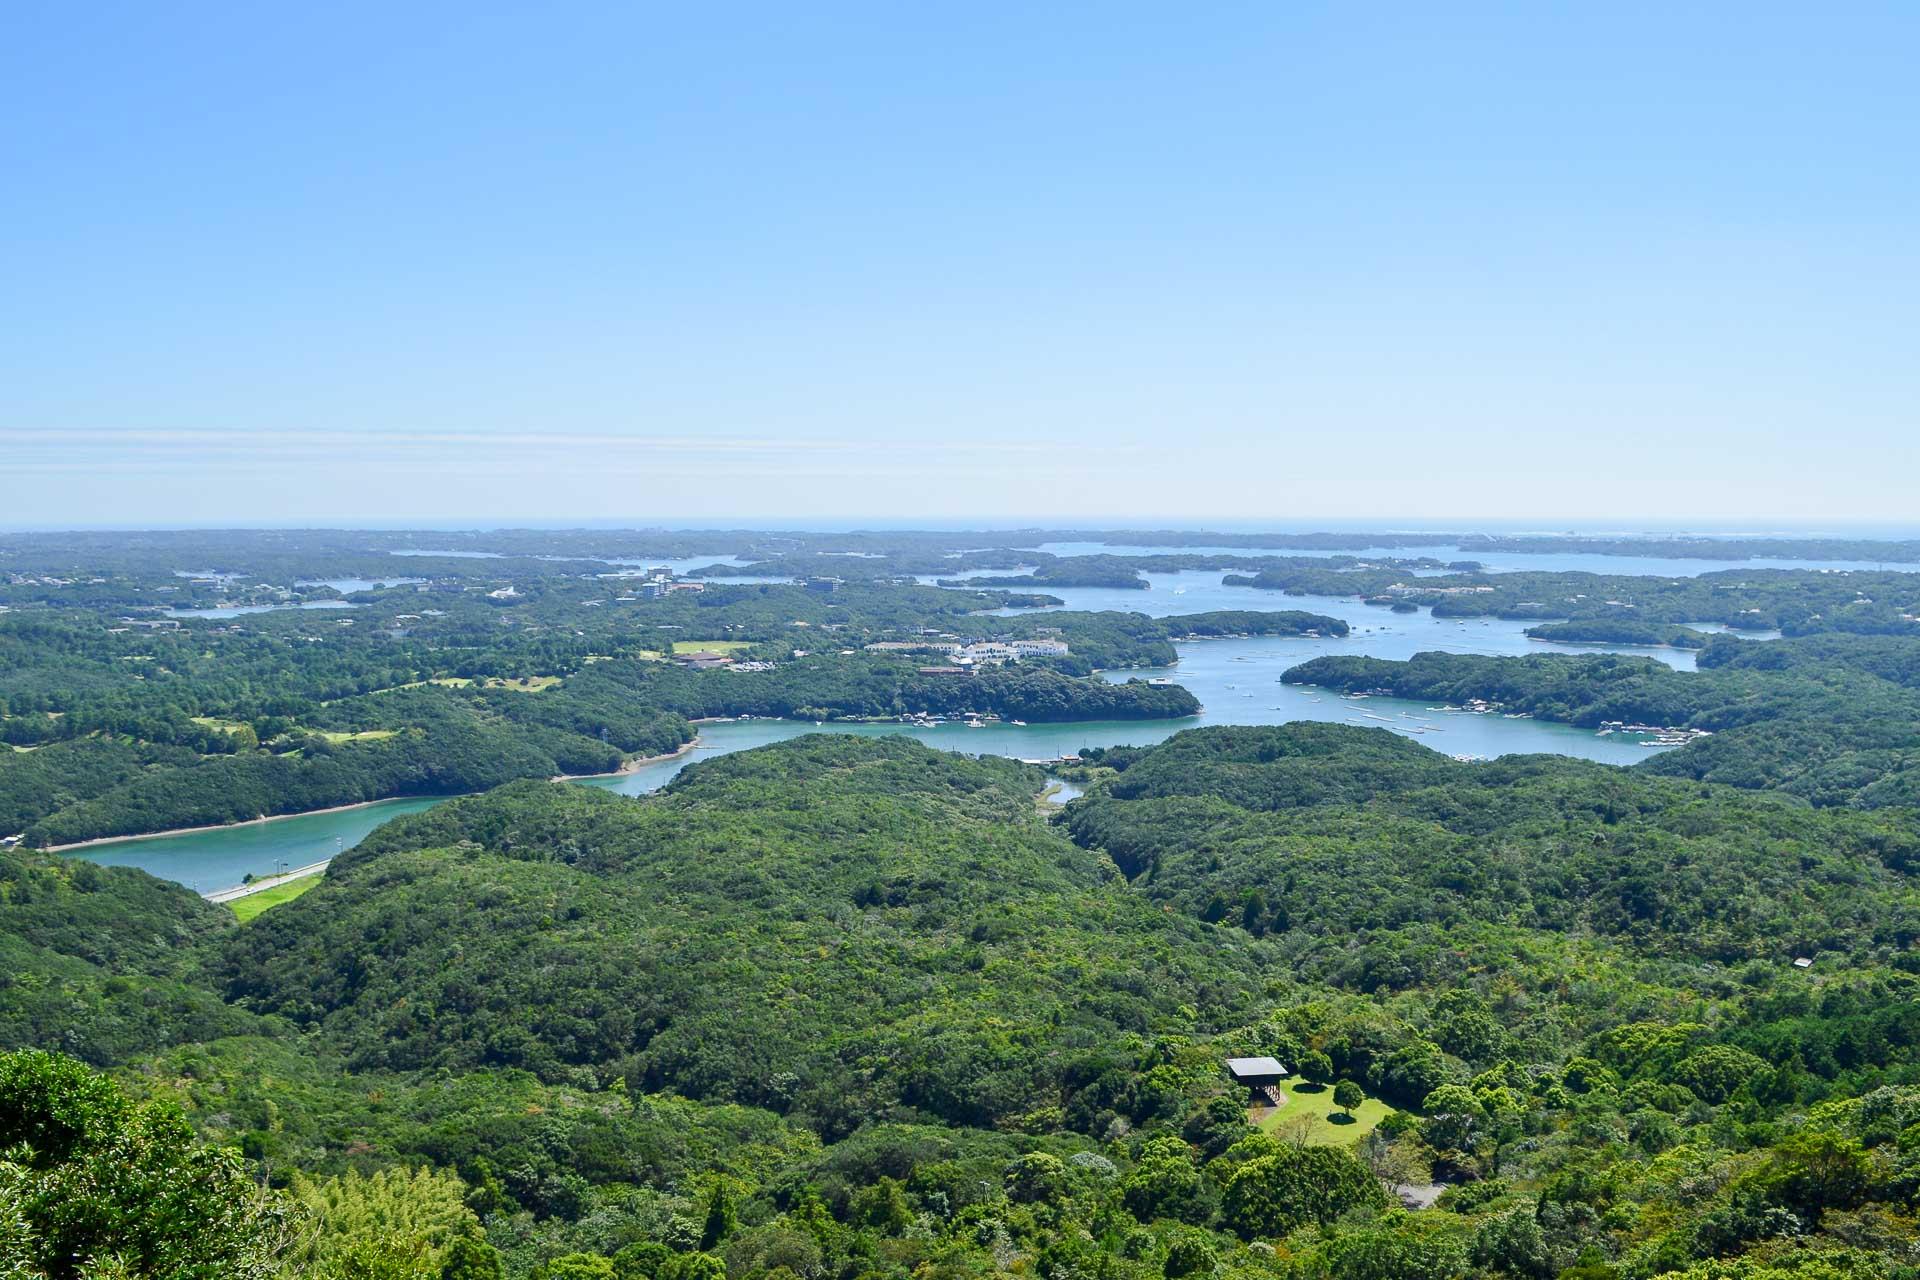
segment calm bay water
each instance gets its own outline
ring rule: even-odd
[[[1111,555],[1140,556],[1187,554],[1212,554],[1272,557],[1325,557],[1351,555],[1366,558],[1432,558],[1444,561],[1476,560],[1491,572],[1535,571],[1682,577],[1746,568],[1829,570],[1912,570],[1917,566],[1852,560],[1801,560],[1758,558],[1739,560],[1608,555],[1589,553],[1517,553],[1468,550],[1451,543],[1342,550],[1243,548],[1198,545],[1158,547],[1084,542],[1045,542],[1031,548],[1058,556]]]
[[[1285,638],[1292,647],[1307,646],[1293,662],[1332,652],[1401,659],[1426,650],[1506,656],[1545,652],[1586,653],[1604,650],[1652,657],[1684,671],[1695,669],[1693,651],[1658,647],[1550,643],[1529,639],[1524,633],[1534,622],[1490,618],[1436,619],[1425,608],[1415,614],[1398,614],[1384,607],[1368,605],[1353,597],[1297,596],[1259,588],[1224,585],[1220,570],[1188,570],[1175,573],[1144,575],[1148,589],[1052,587],[1045,591],[1066,603],[1049,609],[1002,609],[991,611],[999,616],[1023,616],[1064,610],[1135,612],[1158,618],[1223,610],[1248,611],[1299,610],[1342,618],[1353,629],[1348,638]],[[1706,624],[1704,630],[1722,629],[1716,624]]]
[[[1198,726],[1316,720],[1397,731],[1446,754],[1485,757],[1516,753],[1556,753],[1620,764],[1634,763],[1658,750],[1624,735],[1607,736],[1548,722],[1436,710],[1423,703],[1381,698],[1345,699],[1327,691],[1278,683],[1281,672],[1312,657],[1331,653],[1403,658],[1424,650],[1490,654],[1595,650],[1590,646],[1549,646],[1525,639],[1523,622],[1434,619],[1428,614],[1402,615],[1341,599],[1281,596],[1271,592],[1220,586],[1218,572],[1157,575],[1150,591],[1075,589],[1056,591],[1079,608],[1127,608],[1160,616],[1222,608],[1298,608],[1346,618],[1354,630],[1346,637],[1251,637],[1182,642],[1173,668],[1104,673],[1109,680],[1168,678],[1191,689],[1204,705],[1201,715],[1173,721],[1102,721],[1020,726],[994,722],[977,729],[955,722],[926,727],[895,724],[830,724],[760,719],[703,724],[693,752],[628,773],[580,782],[632,796],[656,790],[694,761],[815,732],[912,736],[938,749],[1030,759],[1057,758],[1090,746],[1147,745]],[[70,855],[105,864],[138,866],[203,893],[331,856],[390,818],[432,807],[436,799],[410,799],[214,830],[93,846]],[[1644,650],[1676,667],[1691,667],[1692,654],[1675,650]]]
[[[394,577],[373,579],[345,577],[339,578],[295,581],[295,587],[328,586],[344,594],[349,594],[400,585],[411,585],[425,583],[426,579],[415,577]]]
[[[393,818],[432,807],[439,799],[422,798],[389,800],[349,810],[309,814],[184,834],[111,842],[72,852],[70,856],[105,865],[135,866],[203,893],[237,885],[249,874],[264,876],[318,862],[356,844],[378,825]]]
[[[249,614],[286,610],[335,610],[360,608],[358,604],[349,601],[328,599],[284,604],[211,607],[207,608],[172,608],[164,610],[164,616],[175,618],[197,618],[224,619]]]
[[[1107,679],[1168,678],[1191,689],[1204,705],[1200,715],[1176,721],[1075,723],[1058,725],[859,725],[763,720],[703,724],[693,752],[628,773],[580,782],[632,796],[656,790],[694,761],[815,732],[911,736],[940,749],[1042,760],[1073,754],[1083,747],[1150,744],[1197,726],[1316,720],[1382,729],[1413,737],[1444,754],[1487,758],[1512,753],[1553,753],[1631,765],[1660,749],[1628,735],[1606,735],[1539,721],[1440,710],[1422,703],[1380,698],[1347,699],[1326,691],[1279,683],[1285,669],[1326,653],[1403,659],[1423,651],[1500,655],[1610,651],[1645,655],[1686,671],[1695,665],[1691,651],[1658,648],[1547,644],[1525,637],[1526,622],[1491,619],[1434,619],[1428,611],[1401,615],[1348,598],[1297,596],[1223,584],[1219,570],[1147,575],[1149,589],[1051,588],[1070,610],[1137,612],[1160,617],[1220,610],[1304,610],[1343,618],[1352,629],[1347,637],[1256,637],[1180,642],[1174,668],[1105,673]],[[408,799],[230,828],[98,845],[71,855],[108,865],[134,865],[202,892],[233,886],[245,877],[316,862],[355,844],[381,822],[438,804],[434,799]],[[1682,576],[1739,567],[1875,567],[1844,562],[1719,562],[1571,555],[1476,557],[1501,572],[1525,568]],[[1222,552],[1283,555],[1314,553],[1210,548],[1153,548],[1056,543],[1041,547],[1056,554]],[[1462,559],[1459,547],[1440,545],[1373,550],[1364,554]],[[710,556],[667,562],[677,572],[734,559]],[[1046,610],[998,610],[1001,615],[1042,613]]]

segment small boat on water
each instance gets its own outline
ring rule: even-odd
[[[1023,720],[1015,719],[1009,722],[1014,726],[1026,727],[1027,723]]]
[[[981,728],[985,727],[985,722],[976,717],[968,719],[965,723],[965,727],[970,728]]]

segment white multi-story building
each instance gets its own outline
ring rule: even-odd
[[[1071,651],[1065,642],[1054,640],[1015,639],[1016,640],[975,642],[955,647],[952,654],[956,661],[995,664],[1018,660],[1029,657],[1061,656]]]
[[[1004,641],[959,642],[955,641],[883,641],[866,644],[866,650],[876,652],[935,652],[949,655],[957,662],[963,664],[998,664],[1030,657],[1048,657],[1069,654],[1070,646],[1064,641],[1049,639],[1013,639]]]

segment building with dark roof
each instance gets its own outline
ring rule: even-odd
[[[1275,1058],[1268,1056],[1255,1057],[1229,1058],[1225,1064],[1228,1072],[1235,1082],[1257,1091],[1263,1091],[1280,1083],[1288,1074],[1286,1068]]]

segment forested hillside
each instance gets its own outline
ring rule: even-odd
[[[612,772],[628,761],[675,751],[693,737],[687,718],[752,715],[821,720],[981,714],[1038,722],[1172,719],[1194,715],[1199,703],[1181,687],[1090,678],[1097,668],[1169,665],[1175,636],[1346,633],[1341,620],[1300,611],[1209,613],[1168,620],[1136,614],[1053,613],[1041,620],[973,615],[1007,597],[889,583],[824,594],[793,586],[720,587],[689,601],[628,599],[608,612],[605,583],[542,563],[540,583],[502,603],[485,593],[494,579],[461,577],[359,593],[365,604],[320,622],[296,609],[149,627],[99,611],[43,608],[0,615],[0,837],[20,833],[35,847],[287,814],[396,796],[470,794],[515,778]],[[864,652],[866,642],[1060,637],[1069,650],[961,679],[919,672],[938,657]],[[682,670],[669,658],[702,644],[721,645],[748,670]]]
[[[1838,632],[1854,635],[1919,635],[1920,583],[1911,572],[1857,571],[1836,574],[1794,569],[1733,569],[1692,576],[1593,573],[1578,571],[1460,572],[1416,578],[1397,566],[1331,565],[1324,559],[1300,557],[1262,561],[1258,573],[1227,575],[1226,582],[1294,594],[1363,597],[1374,603],[1399,603],[1430,607],[1436,617],[1495,617],[1659,626],[1712,623],[1751,633],[1776,629],[1792,635]]]
[[[236,927],[231,913],[180,887],[130,868],[106,868],[44,855],[0,852],[0,1048],[51,1048],[97,1065],[113,1065],[184,1042],[209,1040],[255,1029],[258,1019],[221,1001],[199,975],[201,947]]]
[[[1284,673],[1286,682],[1459,705],[1482,700],[1496,710],[1595,728],[1611,723],[1675,727],[1712,734],[1647,760],[1642,770],[1789,794],[1823,806],[1887,807],[1920,805],[1920,698],[1911,675],[1920,641],[1877,637],[1822,637],[1764,642],[1715,641],[1701,655],[1699,672],[1681,672],[1653,660],[1614,655],[1497,657],[1429,652],[1404,661],[1338,656],[1313,659]]]
[[[703,762],[647,801],[528,780],[391,823],[339,861],[319,887],[243,926],[148,876],[20,855],[0,883],[12,971],[0,1044],[57,1044],[61,1009],[92,1001],[103,1011],[71,1046],[140,1097],[178,1105],[205,1140],[234,1145],[281,1197],[254,1209],[318,1231],[293,1274],[346,1278],[381,1257],[386,1275],[645,1276],[652,1280],[945,1275],[1326,1277],[1899,1277],[1915,1247],[1908,1126],[1920,1123],[1919,897],[1911,880],[1920,838],[1906,813],[1850,811],[1551,757],[1463,765],[1382,731],[1299,725],[1187,731],[1160,747],[1088,753],[1087,794],[1055,825],[1033,804],[1041,774],[1011,761],[946,756],[905,740],[815,736]],[[1285,1108],[1250,1115],[1222,1060],[1264,1053],[1295,1069]],[[1441,1206],[1408,1214],[1384,1187],[1432,1185]]]

